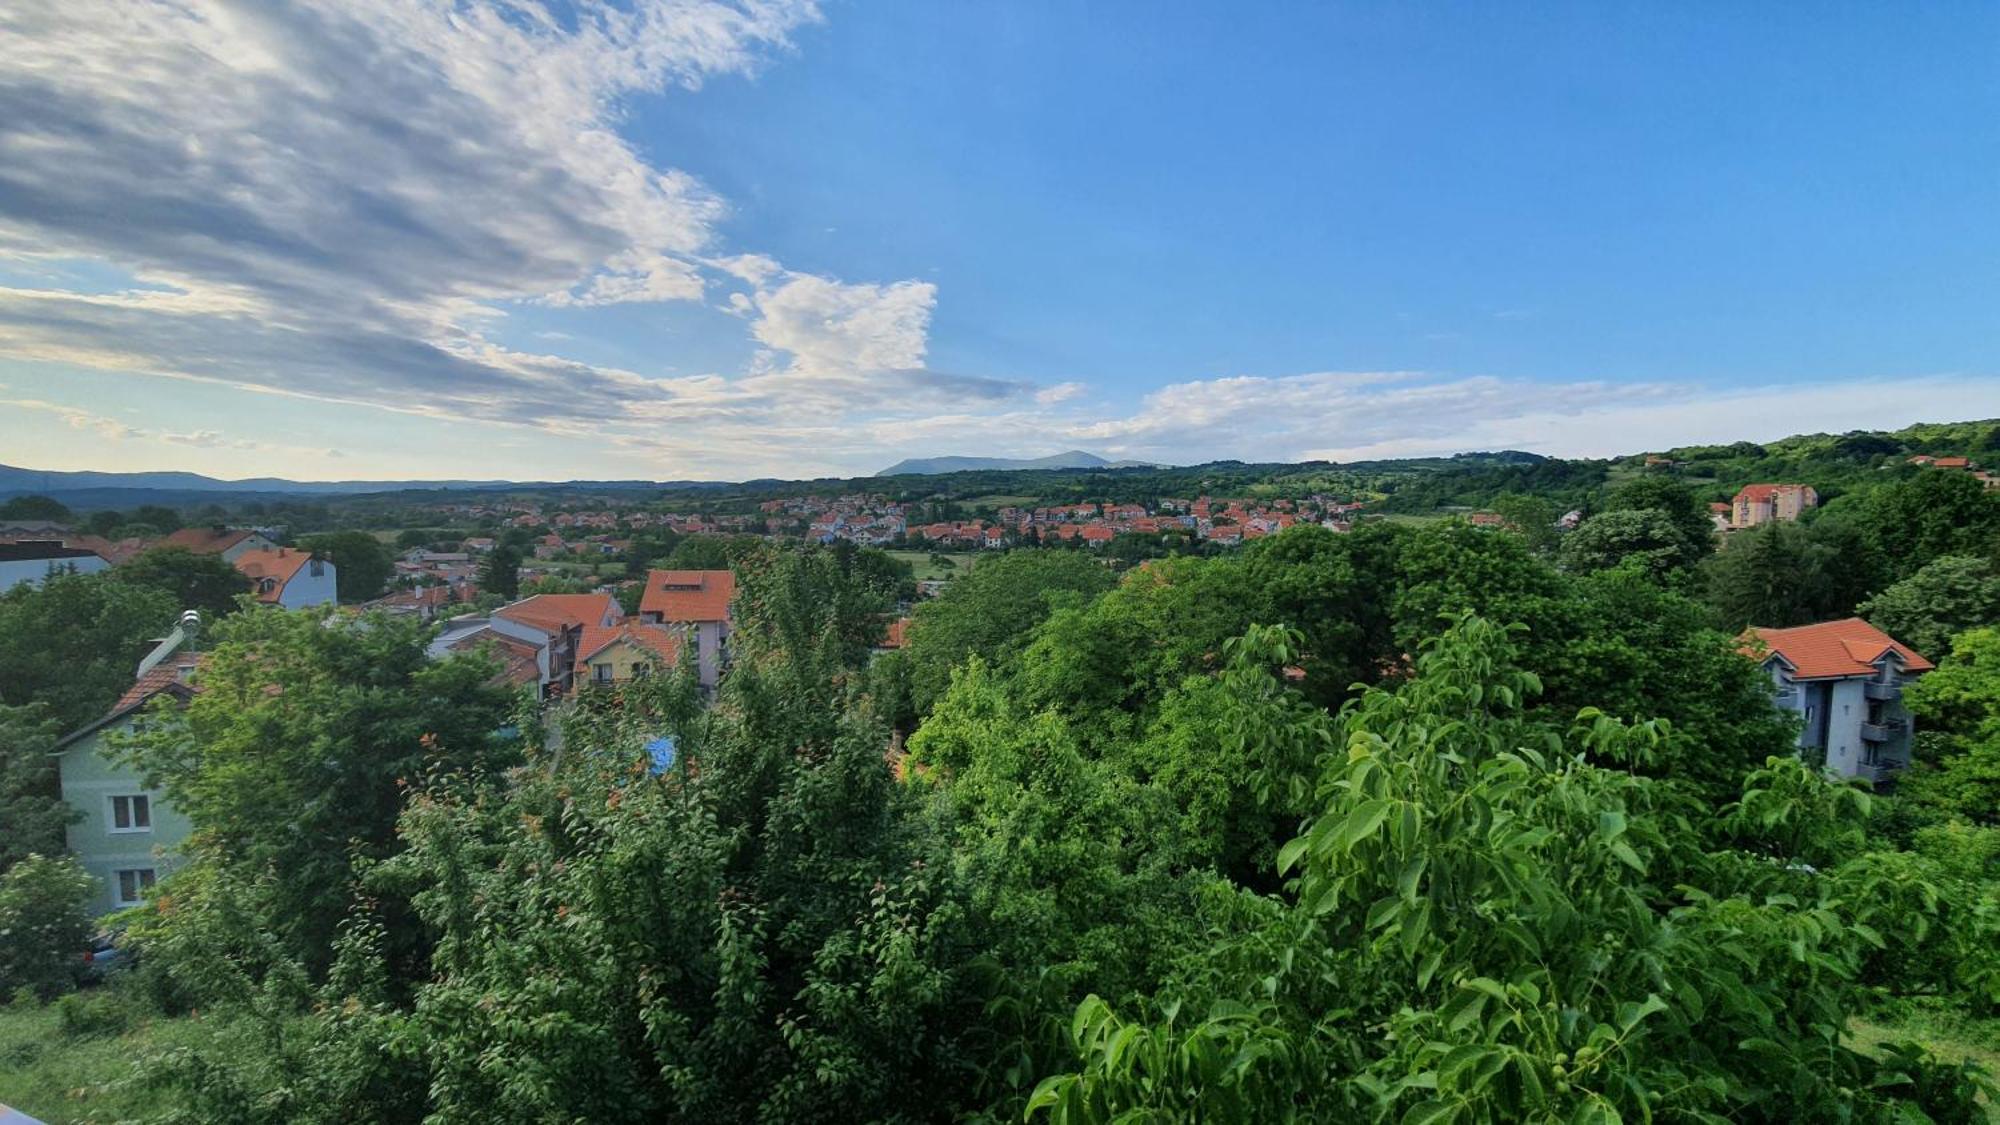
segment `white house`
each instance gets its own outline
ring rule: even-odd
[[[52,574],[73,573],[86,574],[104,570],[110,565],[103,557],[88,549],[67,546],[55,541],[33,540],[0,544],[0,593],[23,583],[38,586]]]
[[[732,604],[736,590],[734,574],[727,570],[651,570],[641,599],[639,616],[643,623],[689,626],[686,635],[693,646],[702,686],[714,689],[728,663],[728,643],[733,630]]]
[[[337,603],[336,568],[331,561],[316,557],[309,551],[281,547],[269,550],[243,551],[232,564],[251,581],[253,593],[260,602],[287,608],[299,608]]]

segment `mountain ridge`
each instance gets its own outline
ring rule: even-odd
[[[1040,458],[1022,458],[951,456],[906,459],[875,473],[876,477],[911,475],[936,475],[966,471],[997,471],[1039,469],[1106,469],[1163,467],[1151,462],[1131,460],[1112,461],[1081,450],[1070,450]]]

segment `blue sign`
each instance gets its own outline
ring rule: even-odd
[[[671,736],[662,736],[647,743],[645,748],[649,755],[652,763],[650,773],[657,777],[673,767],[677,759],[677,750],[675,742]]]

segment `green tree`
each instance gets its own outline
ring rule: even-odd
[[[104,574],[55,576],[36,588],[23,584],[0,594],[0,703],[19,707],[40,701],[64,730],[73,730],[101,716],[132,682],[137,665],[158,638],[170,628],[180,612],[170,596],[154,588],[124,583]]]
[[[67,506],[52,498],[40,495],[23,495],[11,498],[0,504],[0,519],[13,520],[44,520],[58,522],[69,522],[74,516]]]
[[[250,591],[251,584],[247,577],[219,555],[199,553],[181,547],[157,547],[143,552],[108,573],[118,581],[158,590],[168,595],[183,609],[197,609],[210,616],[218,616],[235,611],[237,598]]]
[[[1522,536],[1537,554],[1545,555],[1552,554],[1559,544],[1561,534],[1555,526],[1560,513],[1554,503],[1545,497],[1513,493],[1507,493],[1495,499],[1491,507],[1494,512],[1506,520],[1511,529]]]
[[[65,850],[65,826],[77,816],[62,800],[58,774],[52,753],[61,731],[42,704],[19,707],[0,705],[0,823],[7,827],[0,835],[0,873],[31,854],[57,855]]]
[[[334,566],[338,599],[349,604],[370,600],[380,594],[394,573],[394,559],[388,547],[374,535],[360,531],[342,531],[307,537],[300,541],[299,547],[331,562]]]
[[[1582,573],[1629,565],[1638,567],[1640,571],[1659,579],[1696,565],[1703,557],[1668,513],[1650,508],[1607,511],[1587,519],[1563,539],[1558,556],[1566,570]]]
[[[1821,549],[1804,524],[1778,521],[1733,533],[1722,550],[1707,560],[1702,569],[1707,598],[1721,627],[1737,631],[1749,626],[1788,627],[1846,614],[1853,602],[1829,605],[1826,596],[1833,571],[1843,566],[1843,560]]]
[[[134,510],[129,517],[132,523],[153,528],[160,534],[170,533],[187,526],[182,516],[176,509],[161,505],[142,505]]]
[[[510,693],[489,684],[492,664],[476,657],[427,658],[428,628],[413,619],[378,615],[327,622],[312,611],[271,611],[231,616],[216,624],[199,678],[200,692],[184,706],[157,711],[121,742],[121,750],[195,826],[187,850],[196,863],[238,869],[248,881],[268,872],[272,879],[267,922],[292,954],[316,972],[325,970],[360,867],[391,854],[404,790],[438,771],[485,778],[513,760],[514,750],[498,736],[514,701]]]
[[[1715,529],[1707,507],[1694,492],[1671,475],[1650,474],[1634,478],[1611,491],[1605,507],[1606,511],[1656,511],[1665,514],[1673,524],[1685,545],[1685,552],[1690,558],[1699,559],[1714,549]]]
[[[1986,490],[1982,481],[1968,473],[1928,469],[1908,479],[1876,489],[1868,500],[1869,529],[1883,556],[1890,562],[1893,577],[1906,577],[1936,559],[1948,555],[1990,555],[2000,533],[2000,500]]]
[[[85,905],[95,882],[72,858],[28,855],[0,873],[0,991],[12,996],[17,989],[30,988],[46,1000],[75,986],[91,924]]]
[[[1950,652],[1953,637],[1972,628],[2000,624],[2000,573],[1987,558],[1950,555],[1940,557],[1860,605],[1856,612],[1887,633],[1934,660]]]
[[[521,554],[511,545],[501,544],[488,554],[479,571],[478,585],[483,594],[496,596],[507,601],[514,600],[518,595],[520,587],[519,570],[521,565]]]
[[[975,653],[994,663],[1010,660],[1035,628],[1060,606],[1084,602],[1115,585],[1116,577],[1093,559],[1076,553],[1048,551],[1011,551],[988,560],[955,578],[939,596],[920,605],[912,617],[905,656],[910,673],[911,701],[917,715],[927,714],[949,684],[952,669]]]
[[[1499,628],[1473,620],[1456,626],[1420,658],[1417,678],[1393,692],[1372,690],[1333,722],[1301,711],[1293,721],[1319,727],[1330,747],[1320,760],[1315,813],[1277,859],[1296,879],[1282,909],[1243,909],[1238,934],[1204,951],[1203,964],[1134,1019],[1094,996],[1079,1005],[1071,1028],[1076,1070],[1044,1079],[1027,1105],[1059,1122],[1159,1119],[1248,1120],[1568,1120],[1892,1118],[1900,1104],[1940,1117],[1971,1115],[1982,1085],[1904,1048],[1883,1061],[1838,1044],[1861,995],[1848,981],[1871,944],[1830,889],[1741,851],[1712,851],[1680,826],[1687,811],[1669,788],[1587,760],[1645,753],[1657,730],[1583,713],[1568,733],[1528,723],[1518,706],[1537,690],[1533,677],[1513,669]],[[1792,759],[1777,759],[1725,816],[1754,833],[1801,802],[1860,816],[1867,798],[1819,801],[1825,783]],[[1809,894],[1810,912],[1777,894]]]

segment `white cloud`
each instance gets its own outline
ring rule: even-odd
[[[1087,389],[1086,385],[1080,382],[1071,381],[1053,385],[1037,391],[1034,396],[1036,403],[1050,405],[1071,400],[1083,394]]]

